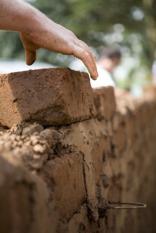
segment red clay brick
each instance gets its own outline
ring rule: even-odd
[[[73,71],[64,68],[62,69],[57,68],[53,69],[43,69],[32,71],[19,72],[2,75],[0,77],[0,124],[10,127],[14,124],[19,123],[23,121],[37,121],[45,125],[57,125],[70,124],[70,123],[90,118],[94,113],[94,108],[92,92],[87,74]]]
[[[100,89],[94,89],[94,101],[97,113],[97,117],[101,119],[103,118],[107,120],[111,119],[115,112],[116,108],[116,104],[114,92],[114,88],[109,86],[110,87],[104,87]]]
[[[77,153],[70,153],[72,154],[67,154],[62,157],[58,157],[52,160],[48,161],[43,170],[42,170],[40,176],[41,174],[46,182],[47,182],[47,177],[51,184],[52,193],[51,200],[53,204],[55,213],[56,212],[58,212],[62,219],[63,218],[67,218],[67,219],[71,217],[86,199],[85,183],[84,179],[83,170],[83,160],[81,154]]]

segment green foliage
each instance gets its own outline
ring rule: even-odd
[[[97,53],[102,45],[107,45],[111,46],[117,44],[123,48],[123,50],[132,55],[139,57],[143,66],[150,68],[155,56],[156,30],[156,17],[155,10],[156,0],[125,0],[127,1],[119,0],[90,0],[92,1],[84,0],[36,0],[31,3],[52,19],[70,29],[80,38],[96,49]],[[19,39],[17,33],[4,32],[0,32],[0,57],[8,58],[19,57],[23,56],[23,49]],[[55,64],[67,64],[71,58],[52,53],[42,49],[38,54],[38,58],[43,61]]]

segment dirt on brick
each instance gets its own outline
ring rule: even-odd
[[[9,128],[0,126],[0,209],[1,233],[8,233],[12,232],[19,233],[102,233],[122,233],[120,232],[135,233],[156,233],[155,215],[156,213],[155,189],[156,177],[155,178],[156,160],[155,152],[156,148],[155,140],[156,136],[156,89],[152,88],[152,92],[147,91],[142,98],[136,99],[127,93],[116,92],[111,88],[103,88],[92,93],[92,104],[96,114],[94,114],[88,118],[83,118],[83,111],[79,111],[79,120],[73,121],[67,124],[53,125],[47,125],[36,122],[21,122]],[[148,204],[148,209],[134,210],[108,210],[107,205],[109,201],[120,202],[144,202]],[[81,110],[88,108],[87,102]],[[82,80],[80,87],[84,85]]]

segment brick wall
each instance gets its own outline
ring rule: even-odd
[[[156,200],[155,196],[156,186],[156,91],[154,87],[146,90],[143,96],[137,99],[126,93],[115,91],[110,87],[92,91],[87,74],[76,72],[65,69],[48,69],[43,70],[14,73],[0,76],[0,201],[0,220],[1,224],[0,233],[112,233],[156,233],[155,217],[156,213]],[[114,202],[143,202],[147,204],[147,209],[122,210],[118,209],[106,209],[109,201]]]

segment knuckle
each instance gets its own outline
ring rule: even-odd
[[[89,59],[90,57],[90,53],[88,51],[84,50],[83,55],[83,56],[85,59]]]
[[[76,35],[71,31],[70,30],[68,32],[70,37],[72,38],[70,39],[77,39]]]

